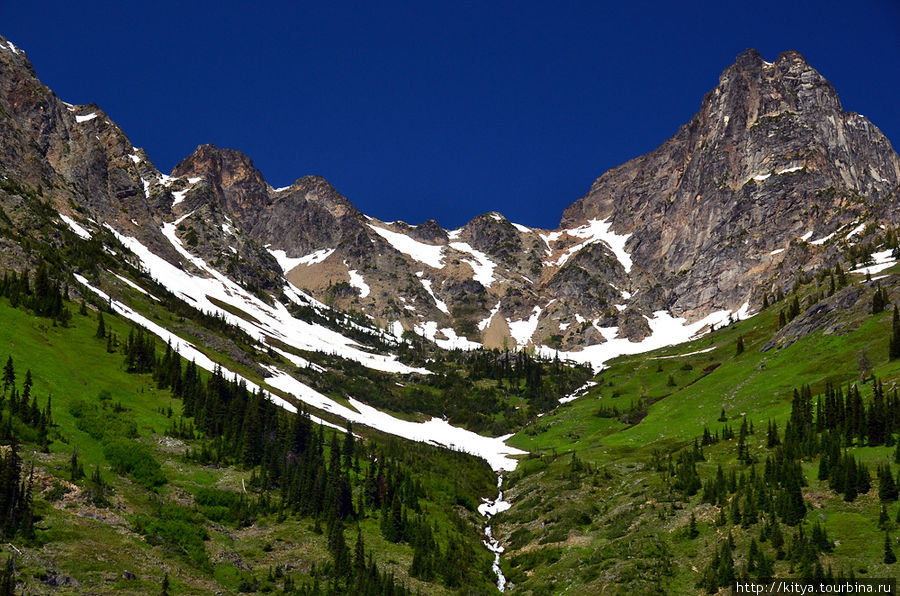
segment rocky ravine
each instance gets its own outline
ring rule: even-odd
[[[279,293],[284,277],[334,306],[362,311],[397,333],[410,329],[453,346],[522,346],[531,343],[571,349],[624,337],[637,341],[651,333],[648,318],[661,309],[694,321],[712,312],[761,302],[762,293],[791,286],[795,274],[834,260],[851,243],[896,217],[900,161],[887,139],[862,116],[844,112],[834,88],[796,52],[786,52],[771,64],[749,49],[727,68],[692,120],[658,148],[603,174],[583,197],[566,209],[556,231],[530,229],[488,212],[456,230],[445,230],[432,220],[416,226],[367,218],[322,177],[304,176],[285,189],[271,188],[249,158],[238,151],[203,145],[164,176],[96,106],[69,106],[40,84],[23,52],[0,38],[0,175],[27,186],[38,199],[29,201],[7,184],[0,192],[0,207],[18,229],[45,204],[95,233],[106,224],[139,240],[165,259],[191,270],[159,230],[170,223],[186,248],[223,273],[254,291]],[[18,242],[2,239],[9,262],[22,266],[31,260]],[[44,241],[61,242],[52,229],[30,231]]]

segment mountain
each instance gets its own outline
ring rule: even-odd
[[[40,84],[23,53],[4,48],[4,167],[19,181],[60,190],[50,198],[62,214],[82,210],[75,217],[86,230],[99,221],[135,238],[167,261],[190,267],[158,230],[167,222],[178,221],[175,233],[188,251],[250,289],[278,293],[285,279],[329,305],[362,312],[398,335],[407,329],[451,347],[543,346],[598,365],[596,354],[620,350],[581,350],[617,339],[658,343],[662,328],[685,339],[695,331],[759,309],[765,294],[789,290],[795,276],[831,261],[852,241],[862,240],[867,224],[882,225],[897,214],[893,198],[900,183],[900,159],[882,133],[862,115],[844,112],[834,88],[796,52],[786,52],[769,64],[754,49],[742,53],[703,100],[700,111],[661,147],[602,174],[585,195],[566,208],[556,230],[529,229],[492,212],[477,217],[458,230],[445,230],[432,220],[417,226],[368,218],[323,178],[306,175],[287,188],[273,189],[245,154],[204,144],[164,176],[96,106],[67,106]]]
[[[0,573],[0,587],[16,574],[28,590],[147,593],[169,572],[186,593],[266,591],[360,593],[376,584],[379,592],[486,593],[497,582],[521,593],[571,591],[623,593],[711,593],[750,573],[815,577],[824,567],[888,577],[891,522],[900,413],[900,319],[895,317],[900,161],[887,139],[861,115],[844,112],[834,88],[795,51],[768,62],[750,49],[725,70],[693,118],[658,148],[602,174],[551,230],[527,228],[490,211],[451,231],[436,223],[385,222],[365,215],[325,179],[311,175],[274,189],[242,152],[203,144],[165,175],[97,105],[67,105],[41,84],[23,51],[0,37],[0,338],[10,351],[0,406],[0,471],[9,477],[1,532],[21,561]],[[33,473],[27,481],[15,450],[19,439],[31,451]],[[877,491],[865,465],[879,466]],[[105,560],[86,569],[95,551]],[[80,460],[96,470],[88,480]]]

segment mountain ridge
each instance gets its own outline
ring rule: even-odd
[[[19,106],[38,140],[34,163],[44,155],[58,180],[53,187],[71,186],[80,191],[56,197],[61,213],[79,204],[93,220],[113,225],[140,240],[173,264],[183,260],[157,229],[174,218],[178,223],[176,234],[188,250],[252,288],[278,293],[282,276],[320,300],[367,314],[385,327],[416,332],[449,347],[516,345],[563,349],[568,354],[618,338],[640,341],[652,336],[651,324],[658,311],[693,322],[713,314],[758,308],[765,294],[790,289],[792,276],[837,258],[838,231],[864,220],[879,223],[898,211],[891,199],[900,183],[900,161],[887,139],[862,116],[843,112],[835,89],[795,51],[784,52],[770,64],[755,50],[746,50],[722,73],[718,85],[704,96],[700,111],[659,147],[607,171],[591,184],[587,194],[564,209],[557,230],[534,229],[511,222],[496,212],[483,213],[456,230],[445,230],[431,220],[417,226],[368,218],[324,178],[305,175],[285,188],[271,188],[249,157],[237,150],[201,145],[165,175],[95,106],[67,106],[41,85],[23,54],[11,57],[26,74],[5,93],[10,106]],[[21,101],[23,84],[31,96],[45,98],[38,108]],[[38,187],[42,176],[25,167],[18,173]],[[826,244],[808,243],[810,231]]]

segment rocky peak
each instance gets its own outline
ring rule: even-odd
[[[212,186],[228,210],[239,216],[243,216],[247,211],[259,209],[268,203],[268,187],[260,171],[256,169],[251,159],[239,150],[220,148],[210,144],[200,146],[189,156],[176,165],[172,172],[172,176],[189,178],[200,177]]]

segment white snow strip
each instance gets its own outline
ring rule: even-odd
[[[509,446],[504,443],[511,435],[493,438],[482,436],[467,430],[455,427],[443,420],[436,418],[421,423],[402,420],[380,411],[351,397],[349,399],[352,409],[337,403],[283,372],[273,370],[273,376],[266,378],[266,384],[289,393],[308,404],[327,411],[353,422],[369,426],[388,433],[415,441],[444,446],[460,451],[464,451],[483,458],[495,471],[516,469],[516,461],[511,456],[526,453],[521,450]]]
[[[532,314],[527,320],[514,321],[506,320],[509,328],[511,337],[515,340],[518,348],[524,347],[528,344],[538,325],[538,320],[542,310],[539,306],[535,306]]]
[[[195,184],[199,182],[204,179],[201,177],[191,177],[187,179],[190,184]]]
[[[798,171],[803,169],[804,166],[794,166],[789,168],[788,168],[778,171],[775,172],[776,175],[781,175]]]
[[[575,400],[584,395],[591,388],[597,384],[595,381],[589,380],[582,386],[577,389],[569,395],[559,399],[559,403],[567,403]]]
[[[75,118],[77,123],[83,123],[91,120],[97,117],[97,114],[92,112],[92,113],[85,115],[76,115]]]
[[[322,249],[300,257],[287,257],[286,251],[280,249],[268,251],[276,258],[284,273],[287,273],[299,265],[311,265],[320,263],[329,257],[336,249]]]
[[[366,298],[370,293],[370,287],[366,283],[362,275],[355,270],[349,269],[348,272],[350,280],[350,285],[360,291],[360,298]]]
[[[19,54],[19,51],[17,47],[11,41],[7,41],[7,45],[12,52],[17,55]]]
[[[835,236],[835,235],[834,231],[833,233],[819,239],[811,241],[810,244],[815,245],[821,245],[823,244]]]
[[[800,237],[801,242],[805,242],[808,240],[812,237],[814,232],[812,231],[807,232],[807,233]]]
[[[120,275],[115,273],[113,273],[114,276],[134,289],[139,292],[145,295],[158,302],[162,302],[158,298],[148,292],[131,280]]]
[[[150,195],[150,182],[141,178],[141,179],[143,186],[143,191],[145,195],[146,196],[144,197],[149,199]]]
[[[449,246],[455,249],[475,256],[475,261],[468,259],[460,259],[471,267],[474,274],[472,278],[486,288],[490,287],[494,280],[493,273],[496,266],[489,258],[486,254],[473,248],[469,244],[462,242],[451,242]]]
[[[137,164],[141,162],[141,157],[136,154],[131,154],[128,156],[133,162],[133,163]]]
[[[532,229],[527,227],[523,225],[512,222],[510,222],[517,230],[523,233],[529,233],[533,231]]]
[[[60,218],[66,223],[75,234],[84,239],[89,239],[92,237],[91,233],[84,228],[71,218],[63,214],[60,214]]]
[[[708,348],[692,352],[681,354],[667,355],[661,356],[657,356],[656,359],[665,359],[685,357],[695,355],[706,353],[710,352],[716,348],[716,345]]]
[[[770,252],[770,255],[775,255],[779,254],[785,250],[784,248],[778,248],[780,249],[776,249]]]
[[[558,354],[560,358],[591,364],[595,370],[601,370],[607,361],[618,356],[636,354],[685,342],[700,336],[707,331],[712,324],[718,327],[727,323],[730,315],[733,320],[742,320],[749,317],[749,303],[745,303],[735,312],[725,310],[714,312],[703,319],[688,325],[683,317],[676,318],[666,311],[656,311],[653,318],[646,318],[651,330],[651,335],[639,342],[632,342],[626,338],[610,337],[604,333],[608,341],[602,344],[589,346],[579,351],[567,352],[559,352],[547,346],[540,346],[539,350],[542,355],[551,358]]]
[[[498,311],[499,311],[501,304],[499,300],[498,302],[492,309],[487,317],[478,323],[477,328],[478,326],[479,331],[483,331],[489,326],[491,321]]]
[[[139,258],[143,267],[160,283],[166,287],[175,289],[192,300],[192,305],[204,311],[221,316],[228,322],[241,328],[257,341],[265,342],[267,337],[273,337],[300,350],[323,352],[359,362],[367,367],[385,372],[430,374],[427,369],[411,367],[400,362],[392,355],[373,354],[360,348],[358,343],[328,328],[294,318],[283,303],[276,301],[270,306],[187,251],[175,234],[177,222],[162,225],[162,232],[184,259],[191,262],[208,277],[201,277],[192,275],[156,255],[134,238],[122,235],[106,223],[111,232]],[[322,309],[328,308],[294,289],[286,293],[289,299],[304,304],[310,304]],[[217,306],[210,297],[237,307],[255,318],[253,322]]]
[[[753,175],[753,180],[759,182],[765,181],[767,179],[771,176],[770,172],[769,174],[762,174],[754,176]]]
[[[867,224],[864,223],[860,224],[845,236],[845,239],[848,239],[861,232],[865,230],[866,225]]]
[[[416,260],[438,269],[443,268],[442,257],[442,246],[438,246],[422,243],[406,235],[388,230],[368,223],[370,228],[381,236],[386,240],[397,250],[411,257]]]
[[[223,222],[222,225],[222,230],[224,234],[228,235],[232,235],[233,231],[231,227],[228,222]]]
[[[438,309],[445,313],[449,315],[450,312],[446,304],[436,296],[432,289],[432,281],[420,278],[420,282],[434,301]]]
[[[389,326],[389,330],[397,339],[402,339],[404,331],[403,324],[399,321],[394,320]]]

